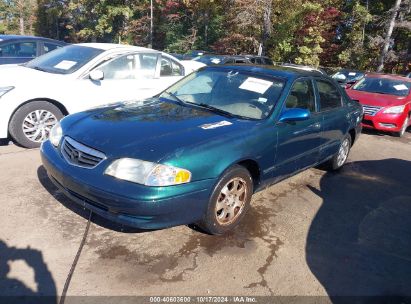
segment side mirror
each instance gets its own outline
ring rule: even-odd
[[[104,79],[104,72],[100,70],[94,70],[90,72],[89,77],[91,80],[95,81],[99,81]]]
[[[296,108],[292,108],[294,109],[288,109],[283,112],[280,117],[279,121],[282,122],[291,122],[302,121],[306,120],[310,118],[310,112],[306,109]]]

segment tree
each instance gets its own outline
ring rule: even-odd
[[[384,61],[386,57],[391,43],[391,39],[392,35],[395,25],[397,17],[399,13],[400,7],[402,0],[396,0],[394,5],[391,11],[390,17],[388,21],[388,24],[382,49],[379,60],[379,65],[377,69],[378,72],[381,72],[384,68]]]

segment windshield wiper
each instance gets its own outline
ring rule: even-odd
[[[175,93],[168,91],[164,91],[164,93],[165,93],[172,97],[181,104],[184,105],[186,104],[186,102],[179,98]]]
[[[189,102],[189,103],[197,106],[203,108],[207,109],[215,113],[216,113],[232,118],[238,116],[229,112],[216,107],[214,107],[204,103],[198,103],[200,104],[194,103]]]

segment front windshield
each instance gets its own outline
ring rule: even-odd
[[[406,81],[396,80],[384,78],[367,77],[360,80],[357,84],[353,86],[353,90],[362,91],[373,93],[385,94],[399,96],[407,96],[409,93],[411,87],[411,83]]]
[[[344,79],[344,81],[349,82],[357,81],[358,80],[364,76],[364,73],[360,72],[348,71],[340,71],[333,75],[332,78],[337,79],[337,80]]]
[[[95,48],[83,46],[75,45],[70,45],[62,48],[57,49],[51,52],[37,58],[27,63],[25,66],[29,68],[40,70],[46,72],[58,74],[70,74],[76,71],[87,63],[94,58],[103,52],[103,50]]]
[[[197,61],[203,63],[207,65],[218,64],[222,64],[224,57],[218,56],[199,56],[194,58],[191,60]]]
[[[263,119],[269,116],[280,96],[285,84],[285,80],[278,78],[266,77],[249,73],[243,71],[214,68],[208,68],[192,74],[176,84],[160,95],[160,98],[174,99],[185,104],[191,104],[204,107],[217,109],[238,117],[249,119]]]

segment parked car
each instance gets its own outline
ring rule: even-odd
[[[37,58],[23,65],[17,66],[0,66],[0,138],[6,138],[9,134],[15,142],[22,146],[30,148],[37,147],[46,139],[52,126],[65,115],[120,100],[141,99],[155,95],[203,64],[186,61],[179,61],[173,57],[155,50],[132,46],[93,43],[72,45],[61,48]]]
[[[350,100],[343,90],[331,78],[300,70],[236,65],[215,66],[200,69],[153,98],[137,102],[121,103],[68,116],[53,128],[49,139],[41,145],[42,162],[52,181],[73,201],[112,221],[144,229],[154,229],[192,223],[196,223],[207,232],[221,235],[234,228],[247,214],[253,193],[300,171],[324,163],[332,170],[340,169],[346,161],[351,147],[360,134],[362,109],[358,103]]]
[[[10,35],[0,35],[0,64],[17,64],[26,62],[31,60],[36,57],[40,56],[63,46],[68,45],[64,42],[55,40],[41,37],[28,36]]]
[[[265,56],[249,55],[245,55],[246,58],[252,63],[258,65],[272,65],[274,64],[271,58]]]
[[[297,69],[302,70],[314,72],[316,72],[323,75],[327,75],[327,74],[323,69],[309,66],[296,64],[288,63],[282,63],[281,66],[289,68]]]
[[[365,73],[361,71],[355,70],[343,69],[332,75],[332,78],[336,80],[343,88],[345,88],[352,85],[360,79],[365,76]]]
[[[400,76],[393,75],[373,74],[368,74],[349,89],[346,90],[348,95],[354,100],[358,100],[362,105],[364,109],[364,118],[362,122],[363,127],[386,131],[394,132],[400,137],[404,135],[411,122],[410,118],[411,112],[411,96],[410,92],[411,84],[411,79]]]
[[[249,64],[253,63],[246,57],[241,55],[201,55],[203,56],[199,56],[192,59],[193,61],[200,62],[206,65],[212,65],[233,64]]]

